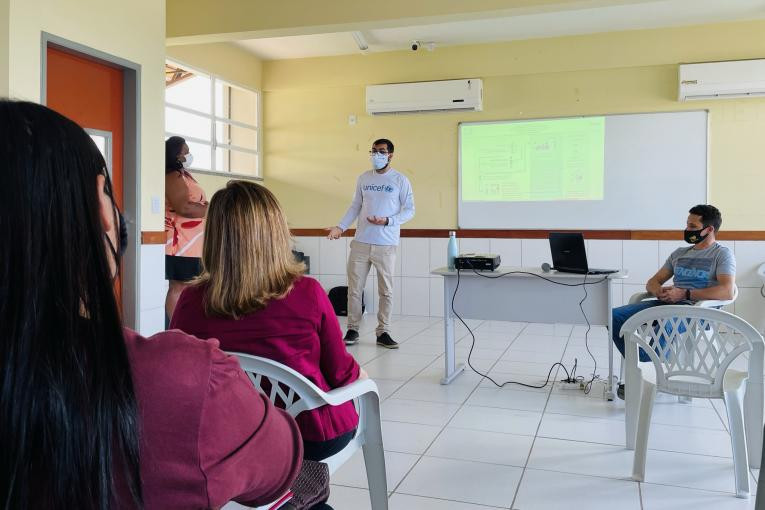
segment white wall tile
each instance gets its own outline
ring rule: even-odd
[[[552,264],[549,241],[548,239],[522,239],[522,267],[535,268],[540,267],[542,263],[546,262]]]
[[[613,269],[622,269],[622,240],[602,240],[594,239],[592,240],[587,240],[587,258],[588,266],[596,268]]]
[[[345,237],[338,240],[331,240],[324,238],[320,238],[319,243],[319,262],[318,269],[315,273],[321,275],[346,275],[347,253],[347,241]]]
[[[429,310],[431,316],[443,317],[444,313],[443,309],[444,305],[444,284],[443,277],[430,278],[430,305]]]
[[[139,310],[146,310],[155,308],[164,307],[168,284],[165,278],[165,245],[146,245],[141,245],[140,254],[141,258],[140,265],[140,285]]]
[[[319,274],[320,266],[320,237],[295,237],[295,250],[305,253],[303,255],[310,257],[310,274]]]
[[[663,265],[672,252],[679,248],[688,248],[692,246],[688,244],[681,240],[662,240],[658,241],[659,247],[659,256],[658,254],[659,267]]]
[[[410,277],[402,277],[401,300],[401,313],[404,315],[429,316],[430,290],[430,278]]]
[[[140,315],[140,320],[139,333],[143,336],[147,337],[165,330],[165,313],[164,306],[151,309],[141,310]]]
[[[326,292],[328,292],[333,288],[339,286],[347,286],[347,277],[344,275],[319,275],[318,279],[320,283]]]
[[[630,284],[624,283],[622,286],[622,301],[624,305],[628,304],[630,299],[634,294],[641,293],[645,292],[645,285]]]
[[[486,253],[490,252],[490,239],[478,238],[462,238],[459,242],[459,253]]]
[[[760,293],[760,288],[739,288],[739,295],[735,303],[735,314],[741,317],[761,332],[765,331],[765,300]]]
[[[623,268],[629,271],[629,277],[624,283],[643,285],[655,274],[659,267],[658,245],[658,241],[652,240],[625,240],[623,243]]]
[[[612,306],[617,307],[621,306],[625,304],[623,294],[623,284],[620,280],[616,280],[613,284],[612,295]]]
[[[431,270],[447,266],[447,256],[448,238],[429,238],[430,264],[430,268]],[[459,239],[457,239],[458,247],[458,254],[459,252]]]
[[[736,275],[736,282],[739,287],[761,287],[763,283],[756,272],[758,267],[765,262],[765,242],[761,241],[735,241]]]
[[[429,277],[430,267],[430,240],[426,238],[402,238],[399,250],[398,256],[401,260],[402,276],[406,276]]]
[[[518,267],[522,266],[522,241],[519,239],[490,239],[490,253],[501,255],[500,256],[502,266],[513,266]]]

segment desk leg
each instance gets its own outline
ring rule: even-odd
[[[446,385],[451,383],[464,369],[464,365],[456,365],[455,345],[454,324],[454,315],[451,306],[451,302],[456,282],[456,278],[444,277],[444,319],[445,365],[444,376],[441,381],[441,384]]]
[[[608,377],[606,389],[606,400],[611,401],[615,400],[615,395],[613,382],[614,378],[614,372],[613,368],[614,362],[614,347],[612,339],[612,325],[613,312],[612,314],[613,304],[612,295],[614,284],[610,277],[607,282],[608,287],[607,296],[607,318],[608,326],[607,330],[608,356]]]

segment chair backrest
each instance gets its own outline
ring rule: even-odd
[[[241,366],[256,388],[268,396],[269,400],[289,413],[293,418],[303,411],[317,408],[326,404],[325,393],[302,375],[288,367],[272,360],[264,358],[241,353],[229,353],[236,356]]]
[[[641,348],[651,359],[655,368],[657,389],[671,393],[701,396],[722,396],[724,375],[731,363],[743,353],[753,351],[750,361],[750,373],[762,370],[763,351],[765,347],[762,336],[748,322],[723,310],[677,305],[668,305],[646,309],[627,319],[620,332],[625,340],[626,348],[633,349]]]

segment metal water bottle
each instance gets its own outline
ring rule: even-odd
[[[449,239],[447,249],[447,268],[451,271],[455,270],[455,259],[458,255],[458,250],[456,236],[456,231],[449,231]]]

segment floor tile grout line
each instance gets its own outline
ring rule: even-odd
[[[457,414],[464,404],[464,400],[458,409],[436,435],[433,439],[424,450],[423,454],[420,454],[418,458],[408,471],[407,471],[393,490],[394,494],[406,479],[409,475],[420,462],[424,456],[424,452],[427,452],[433,444],[441,435],[447,426],[453,419]],[[424,370],[428,368],[432,363],[422,369]],[[477,327],[476,328],[483,324],[483,320]],[[434,361],[434,363],[439,360],[438,359]]]
[[[551,387],[540,416],[535,433],[520,476],[510,504],[511,510],[515,505],[528,465],[531,456],[543,421],[545,412],[550,400],[552,393],[552,387]],[[564,352],[570,342],[573,331],[573,326],[572,329],[567,340],[566,345],[564,348]],[[556,372],[556,380],[557,378],[557,373],[560,369],[560,366]]]
[[[568,416],[578,418],[583,418],[595,420],[601,420],[618,423],[624,423],[624,419],[620,418],[615,418],[601,417],[589,415],[573,414],[565,412],[551,411],[546,411],[550,414],[562,416]],[[708,427],[703,427],[683,425],[674,424],[670,423],[656,422],[652,420],[652,425],[658,425],[670,427],[674,427],[687,429],[689,428],[701,431],[712,431],[729,433],[728,429],[716,429]]]
[[[443,433],[454,418],[465,405],[465,404],[470,397],[480,385],[481,381],[486,377],[481,377],[481,378],[473,389],[459,405],[457,410],[441,428],[439,432],[428,445],[423,454],[421,454],[417,460],[402,478],[393,490],[395,494],[397,490],[423,458],[427,452]],[[511,346],[528,324],[525,324],[523,328],[517,333],[503,353],[504,354]],[[473,328],[467,328],[475,334],[474,330],[478,329],[487,321],[482,321]],[[425,370],[440,359],[436,359],[435,361],[422,369]],[[491,366],[493,367],[500,360],[498,360]],[[469,334],[464,335],[469,337]]]
[[[437,358],[429,363],[418,372],[401,385],[392,393],[385,398],[381,400],[381,403],[389,399],[405,385],[414,379],[421,373],[427,369],[433,364],[438,362],[440,358]],[[398,488],[420,461],[424,455],[425,454],[419,454],[418,458],[415,462],[396,485],[390,492],[391,494],[395,493]],[[446,426],[445,424],[439,432],[427,446],[424,451],[427,451],[442,433]],[[459,409],[458,408],[449,420],[450,422],[461,408],[461,404]]]

